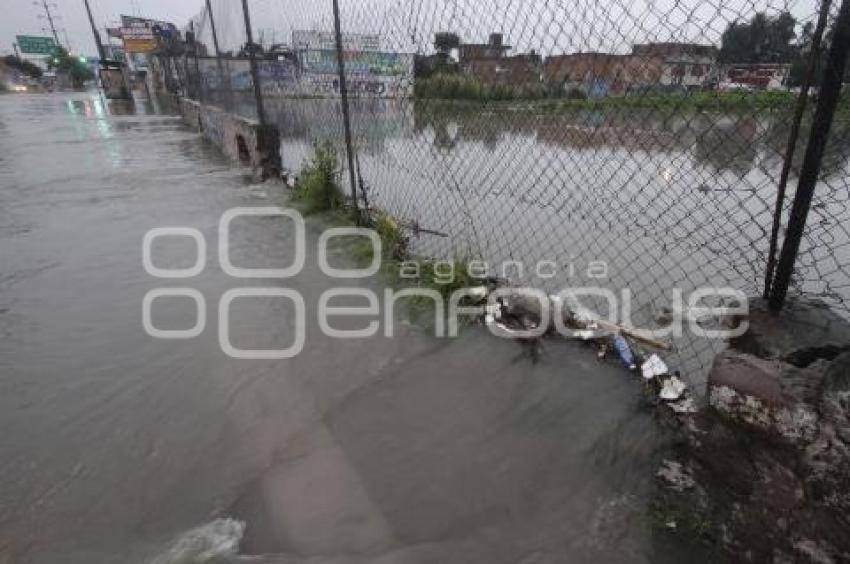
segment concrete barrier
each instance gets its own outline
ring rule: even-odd
[[[236,115],[215,106],[203,104],[187,98],[180,98],[180,111],[186,124],[197,130],[219,148],[233,161],[245,166],[261,170],[263,178],[279,175],[281,166],[280,155],[280,139],[279,132],[275,126],[262,126],[255,120]]]

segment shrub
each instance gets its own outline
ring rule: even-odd
[[[344,198],[336,180],[336,172],[337,158],[335,148],[328,142],[314,145],[314,154],[312,158],[302,169],[293,191],[292,200],[300,204],[302,211],[307,214],[333,210],[341,208],[344,203]]]

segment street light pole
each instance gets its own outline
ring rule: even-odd
[[[101,38],[94,21],[91,10],[88,0],[84,0],[84,2],[92,32],[93,33],[98,52],[99,59],[104,62],[106,59],[104,47],[102,43]]]
[[[41,4],[45,12],[46,17],[48,21],[50,29],[55,40],[56,44],[61,46],[55,26],[53,17],[50,11],[50,4],[48,4],[47,0],[42,0]]]

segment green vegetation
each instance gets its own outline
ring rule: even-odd
[[[742,110],[764,110],[785,109],[793,106],[797,98],[797,94],[787,91],[757,91],[753,92],[741,91],[718,92],[714,91],[695,92],[649,93],[625,96],[583,100],[561,100],[544,102],[543,106],[548,109],[556,109],[560,106],[577,107],[592,109],[623,108],[647,108],[677,110],[721,111]]]
[[[378,211],[371,221],[372,227],[377,233],[382,243],[382,251],[385,259],[400,261],[408,257],[408,239],[398,222],[388,214]]]
[[[793,107],[798,94],[787,91],[744,91],[652,92],[634,93],[624,96],[589,99],[580,91],[575,90],[556,95],[542,88],[535,90],[519,90],[504,86],[489,86],[467,77],[445,75],[437,75],[430,79],[417,80],[416,97],[430,102],[435,100],[492,103],[508,103],[512,106],[547,111],[559,111],[625,109],[694,110],[704,111],[767,110],[783,110]]]
[[[42,69],[33,63],[22,59],[13,55],[8,55],[3,58],[2,61],[7,67],[17,70],[27,77],[38,79],[43,75]]]
[[[472,259],[466,258],[443,261],[411,256],[409,249],[409,240],[400,222],[384,211],[372,209],[361,216],[361,225],[373,229],[381,240],[383,273],[389,283],[396,287],[411,286],[433,289],[446,299],[457,289],[482,285],[484,281],[469,274]],[[354,225],[354,218],[345,210],[345,200],[337,182],[337,155],[333,145],[326,143],[314,145],[314,154],[301,170],[299,179],[292,191],[292,203],[305,214],[323,213],[330,222],[336,225]],[[374,258],[374,248],[370,241],[360,236],[342,238],[338,245],[359,264],[369,264]],[[417,315],[430,308],[433,304],[431,300],[413,297],[410,304],[412,314]],[[415,273],[405,266],[416,265]]]
[[[61,73],[66,73],[71,81],[74,88],[82,88],[86,81],[96,78],[94,74],[87,64],[78,57],[70,55],[67,50],[61,47],[57,47],[56,53],[52,56],[47,58],[47,64],[49,69]]]
[[[475,101],[508,101],[524,99],[539,99],[559,95],[555,90],[542,84],[533,87],[523,87],[500,84],[489,84],[471,77],[456,74],[438,73],[429,78],[417,79],[414,86],[415,96],[419,98],[468,100]]]
[[[719,56],[720,62],[733,64],[748,63],[790,63],[797,55],[799,48],[791,43],[796,36],[795,30],[796,20],[788,11],[774,15],[770,15],[760,12],[755,14],[749,22],[732,21],[722,35]]]
[[[366,226],[374,230],[378,235],[381,241],[382,259],[385,263],[384,273],[391,278],[396,278],[395,271],[390,265],[408,258],[408,239],[399,223],[387,213],[379,210],[371,210],[370,214],[365,219]],[[362,237],[352,237],[348,243],[347,249],[359,264],[368,264],[374,259],[374,249],[371,242]],[[345,223],[351,225],[351,218],[347,217]]]
[[[474,260],[467,257],[450,261],[442,261],[428,260],[420,261],[419,277],[417,281],[419,287],[429,288],[436,291],[446,299],[450,297],[452,293],[459,289],[483,285],[484,280],[471,276],[469,272],[469,265]],[[446,276],[450,271],[453,276]]]
[[[315,145],[313,157],[302,169],[292,193],[292,198],[299,210],[306,214],[311,214],[342,209],[344,202],[344,198],[336,180],[336,174],[337,158],[335,148],[327,141],[326,143]]]

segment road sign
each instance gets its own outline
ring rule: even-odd
[[[56,49],[56,45],[53,38],[48,37],[21,35],[17,35],[16,38],[18,47],[22,53],[31,54],[50,55],[54,53]]]

